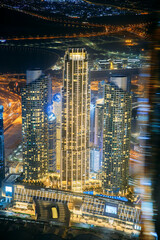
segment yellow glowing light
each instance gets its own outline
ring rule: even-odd
[[[131,43],[133,41],[128,39],[124,41],[127,43]]]
[[[113,70],[114,69],[113,62],[111,62],[110,65],[110,70]]]

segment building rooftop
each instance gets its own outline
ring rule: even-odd
[[[20,174],[9,174],[4,180],[5,183],[14,183],[17,178],[20,177]]]

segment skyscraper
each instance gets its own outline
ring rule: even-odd
[[[106,81],[104,80],[98,83],[98,99],[100,99],[104,98],[104,93],[105,85]]]
[[[128,167],[130,147],[131,122],[131,96],[129,92],[127,92],[128,87],[127,86],[127,78],[122,76],[114,76],[116,77],[111,77],[110,82],[105,85],[104,111],[104,120],[103,143],[103,154],[102,173],[103,171],[102,178],[102,183],[104,190],[110,191],[116,193],[120,191],[126,191],[128,184],[128,177],[129,171]]]
[[[86,50],[82,48],[78,48],[76,49],[68,49],[65,54],[64,61],[65,59],[64,68],[63,86],[62,95],[62,144],[61,167],[61,188],[76,191],[82,191],[86,180],[88,180],[89,176],[89,163],[90,153],[89,149],[90,115],[90,90],[88,82],[88,58]]]
[[[56,167],[56,117],[54,113],[53,112],[49,112],[51,113],[48,113],[48,136],[49,140],[48,153],[48,168],[49,172],[56,172],[57,168]]]
[[[62,123],[61,125],[62,117],[62,106],[61,93],[56,93],[53,97],[53,111],[56,117],[56,169],[59,173],[60,169],[60,165],[61,153],[61,127]]]
[[[49,143],[48,134],[48,116],[47,111],[49,99],[49,86],[50,88],[49,78],[43,74],[41,70],[28,70],[27,73],[27,79],[26,86],[22,94],[22,123],[23,145],[23,151],[24,171],[25,179],[28,180],[32,179],[37,180],[45,176],[48,171],[48,147]]]
[[[95,146],[97,146],[98,147],[100,152],[99,166],[101,169],[102,164],[103,152],[103,130],[104,114],[104,98],[100,98],[102,99],[97,99],[96,103],[95,112],[95,131],[94,135],[95,133],[94,142]]]
[[[92,102],[90,105],[90,143],[93,144],[94,144],[94,137],[95,133],[94,135],[95,131],[95,104]]]
[[[4,135],[3,120],[3,107],[4,106],[0,105],[0,185],[1,187],[1,182],[5,176],[5,164],[4,149]]]

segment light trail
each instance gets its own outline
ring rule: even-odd
[[[145,38],[146,36],[145,27],[146,29],[147,23],[143,24],[138,24],[123,26],[105,26],[105,31],[100,32],[88,33],[84,33],[68,35],[52,36],[54,35],[50,36],[45,35],[43,36],[38,36],[20,37],[6,38],[7,41],[13,41],[30,40],[40,40],[51,39],[68,38],[82,38],[99,36],[103,36],[117,33],[122,32],[129,32],[135,35],[136,35],[141,38]]]
[[[146,36],[146,27],[148,26],[149,22],[134,24],[129,24],[116,26],[112,25],[104,24],[97,24],[86,22],[78,22],[70,21],[63,19],[58,19],[56,18],[43,16],[39,14],[26,11],[18,9],[14,9],[13,7],[4,4],[1,6],[8,8],[8,9],[20,12],[24,14],[30,15],[33,17],[39,18],[43,20],[64,24],[64,26],[68,25],[68,27],[72,27],[72,28],[76,27],[89,28],[91,29],[97,27],[95,28],[100,28],[100,31],[98,32],[86,33],[82,33],[78,34],[74,33],[71,35],[67,35],[55,36],[53,35],[49,36],[45,35],[41,36],[18,37],[16,37],[6,38],[7,41],[29,40],[42,40],[49,39],[68,38],[76,38],[85,37],[83,38],[89,37],[102,36],[116,33],[125,31],[136,35],[140,38],[145,38]]]
[[[3,117],[4,127],[4,131],[11,126],[16,119],[20,116],[21,116],[21,97],[16,94],[9,91],[1,87],[0,92],[0,97],[1,105],[3,105],[4,109]]]

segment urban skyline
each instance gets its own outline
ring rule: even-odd
[[[130,77],[123,75],[115,75],[110,73],[108,79],[99,84],[98,93],[95,106],[91,103],[89,83],[88,54],[84,48],[69,48],[66,52],[64,58],[63,87],[59,88],[60,93],[53,95],[50,77],[43,74],[41,70],[31,70],[27,71],[27,81],[22,92],[22,104],[23,142],[24,180],[22,180],[22,188],[27,189],[27,184],[32,184],[31,189],[38,188],[37,183],[46,188],[56,177],[56,181],[52,183],[52,188],[61,191],[60,189],[78,193],[91,194],[91,192],[86,192],[87,186],[93,187],[97,185],[96,196],[111,197],[116,200],[128,201],[129,179],[129,160],[130,146],[131,124],[131,112]],[[3,194],[10,203],[12,198],[11,189],[14,188],[14,200],[17,208],[22,207],[29,208],[33,212],[33,200],[27,192],[23,192],[23,197],[20,197],[19,186],[17,186],[15,180],[18,176],[9,175],[3,183]],[[117,202],[103,206],[105,210],[104,215],[108,216],[118,217],[118,213]],[[82,143],[86,142],[84,149],[88,155],[82,155],[82,151],[75,151],[74,146],[78,146],[77,136],[83,137],[83,131],[85,134]],[[133,209],[137,217],[132,219],[134,228],[140,229],[137,220],[140,213]],[[36,196],[43,200],[49,197],[49,193],[41,191]],[[93,126],[94,130],[93,139],[89,141],[90,135],[90,118],[92,118]],[[57,139],[59,146],[62,146],[60,150],[60,169],[58,169],[59,165],[59,161],[56,157],[57,149]],[[69,163],[71,157],[67,158],[62,155],[69,152],[75,161]],[[83,116],[80,122],[82,125],[82,131],[79,124],[77,124],[77,118],[79,121],[79,117]],[[96,108],[95,114],[91,114],[90,108]],[[77,163],[77,156],[83,157]],[[42,166],[34,164],[37,160]],[[65,147],[68,139],[68,146],[73,146],[68,148]],[[37,150],[40,156],[34,154]],[[74,133],[72,138],[67,136],[71,136],[71,132]],[[57,123],[55,113],[59,119]],[[92,207],[97,209],[97,204]],[[25,138],[28,142],[26,149],[26,144]],[[132,197],[131,202],[136,201]],[[91,178],[92,174],[94,174],[94,179]],[[80,108],[79,102],[83,104]],[[71,212],[76,210],[70,208]],[[85,117],[87,121],[82,121]],[[70,130],[75,128],[75,132]],[[36,158],[32,162],[31,158]],[[80,143],[79,148],[83,147]],[[41,146],[43,150],[40,152]],[[72,144],[75,140],[75,145]],[[28,125],[24,125],[28,122]],[[27,161],[27,155],[29,160]]]
[[[142,3],[138,0],[120,3],[116,0],[112,1],[80,0],[24,0],[20,1],[8,0],[2,0],[0,4],[0,18],[2,25],[0,32],[0,148],[0,226],[1,236],[5,232],[5,239],[57,239],[87,239],[92,238],[96,240],[105,239],[157,239],[159,234],[158,193],[159,174],[158,155],[158,107],[159,91],[158,87],[159,71],[156,64],[159,46],[157,35],[155,15],[157,7],[153,6],[154,1]]]
[[[57,94],[59,104],[55,110],[51,105],[55,106],[54,100],[57,104],[57,99],[52,100],[51,82],[49,77],[42,75],[42,71],[38,70],[33,70],[27,71],[27,84],[22,95],[23,142],[23,153],[25,176],[25,180],[34,180],[40,181],[51,172],[59,172],[58,159],[56,159],[56,152],[60,151],[60,189],[69,190],[80,192],[84,191],[86,184],[89,180],[91,171],[95,172],[102,171],[102,187],[104,192],[109,192],[116,195],[121,192],[121,194],[127,194],[128,186],[130,145],[131,125],[131,95],[129,94],[130,86],[130,79],[124,76],[110,76],[109,82],[103,82],[99,86],[99,94],[102,98],[97,101],[102,104],[100,113],[94,111],[94,115],[90,115],[90,104],[91,106],[89,83],[88,56],[86,50],[82,48],[73,48],[67,50],[64,57],[63,85],[60,97]],[[94,122],[92,127],[99,136],[96,136],[93,131],[93,139],[90,141],[90,118]],[[56,117],[52,111],[59,112],[58,107],[63,110],[58,114],[62,116],[56,126]],[[47,114],[47,118],[42,121],[39,117]],[[61,143],[58,143],[61,148],[57,150],[56,138]],[[95,147],[91,149],[91,143],[94,142],[94,134],[95,136]],[[34,163],[38,159],[40,166]],[[28,122],[28,126],[25,130],[26,120]],[[34,130],[30,126],[31,122],[34,126]],[[26,148],[26,143],[32,146]],[[31,161],[32,156],[36,159]],[[38,149],[38,155],[35,154]],[[43,172],[44,166],[47,166]],[[42,152],[39,151],[42,147]]]

